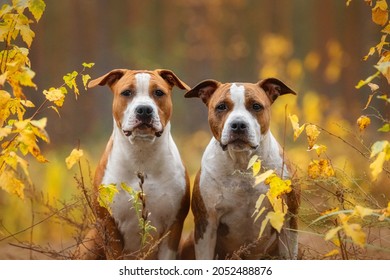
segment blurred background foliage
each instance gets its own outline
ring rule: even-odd
[[[370,48],[380,40],[380,27],[372,24],[370,9],[364,1],[353,0],[348,8],[343,0],[312,1],[302,0],[163,0],[116,0],[112,1],[98,0],[46,0],[46,10],[39,23],[31,25],[36,35],[30,51],[31,66],[37,74],[34,80],[39,90],[30,89],[25,93],[38,105],[44,97],[40,92],[50,86],[62,84],[62,75],[78,68],[82,61],[95,62],[95,66],[89,73],[94,79],[115,68],[144,69],[166,68],[172,70],[191,87],[202,80],[210,78],[225,82],[241,81],[252,82],[271,76],[279,78],[298,92],[298,96],[282,96],[272,107],[272,131],[280,143],[284,142],[288,156],[301,174],[305,174],[309,162],[317,157],[314,151],[306,152],[307,144],[303,136],[294,143],[290,124],[286,122],[286,114],[296,114],[302,122],[315,123],[366,152],[379,136],[377,130],[382,123],[373,118],[370,127],[360,133],[355,121],[361,114],[376,115],[379,110],[388,119],[390,110],[384,103],[374,99],[367,109],[363,111],[370,91],[368,87],[357,90],[354,85],[374,72],[375,57],[362,61]],[[47,204],[55,204],[59,209],[79,192],[74,177],[77,169],[67,170],[64,159],[79,142],[87,158],[83,163],[84,174],[88,183],[112,130],[111,104],[112,96],[108,88],[97,88],[81,94],[77,101],[71,98],[67,98],[58,118],[54,111],[45,111],[49,119],[47,128],[52,144],[40,146],[49,162],[43,165],[30,162],[31,174],[34,184],[28,191],[34,190],[35,199],[22,201],[10,195],[0,194],[0,238],[25,229],[35,222],[43,220],[34,230],[33,235],[29,230],[0,242],[0,258],[27,258],[27,253],[7,244],[25,239],[59,248],[66,249],[76,228],[63,220],[44,220],[53,211]],[[206,107],[198,100],[184,100],[184,92],[176,89],[174,95],[173,134],[192,179],[198,170],[202,153],[211,136],[208,128]],[[384,206],[390,198],[389,177],[384,174],[375,182],[371,184],[368,160],[337,138],[323,132],[319,141],[328,147],[327,154],[336,170],[343,174],[346,188],[362,188]],[[314,209],[312,205],[323,205],[318,211],[327,209],[337,197],[330,197],[309,186],[302,187],[309,192],[303,194],[302,214]],[[313,237],[302,234],[300,240],[309,246],[308,258],[322,256],[330,249],[317,247],[326,245]],[[389,88],[385,77],[374,80],[385,93]],[[390,252],[381,253],[375,257],[390,258]],[[191,217],[185,227],[191,229]],[[385,239],[389,245],[389,231]]]

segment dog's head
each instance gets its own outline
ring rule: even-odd
[[[185,94],[186,98],[199,97],[208,106],[209,124],[214,137],[218,140],[225,151],[228,148],[234,151],[246,151],[257,148],[261,140],[262,136],[268,132],[270,124],[270,107],[278,96],[290,93],[297,94],[281,81],[275,78],[268,78],[255,84],[249,83],[226,83],[224,84],[214,80],[205,80],[197,85]]]
[[[171,93],[174,86],[184,89],[189,90],[189,87],[175,75],[171,70],[159,69],[152,71],[138,71],[123,69],[116,69],[96,79],[89,82],[88,87],[91,88],[98,85],[102,86],[107,85],[109,86],[114,95],[113,104],[113,114],[115,122],[122,133],[132,141],[137,140],[153,140],[157,137],[161,136],[165,127],[171,118],[172,110],[172,104]]]

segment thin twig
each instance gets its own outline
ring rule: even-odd
[[[372,160],[369,155],[366,154],[360,150],[352,144],[343,138],[333,133],[322,127],[315,124],[318,128],[332,136],[340,140],[350,147],[356,151],[365,158],[371,162]],[[390,170],[383,166],[383,171],[390,175]],[[312,124],[311,122],[310,124]]]
[[[0,243],[1,242],[9,238],[14,237],[17,235],[27,231],[31,229],[31,228],[43,223],[44,222],[48,220],[62,211],[68,208],[75,205],[80,202],[78,201],[75,202],[69,205],[64,206],[62,209],[60,209],[54,213],[51,214],[45,218],[24,229],[12,234],[11,232],[8,236],[6,236],[0,239]],[[2,225],[1,222],[0,224]],[[4,226],[3,227],[4,229]]]

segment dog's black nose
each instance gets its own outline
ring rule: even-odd
[[[248,129],[248,125],[244,122],[240,121],[234,121],[236,122],[232,122],[230,125],[231,130],[236,133],[243,133]]]
[[[153,112],[153,108],[151,106],[145,105],[139,105],[135,110],[136,114],[139,119],[144,121],[150,119],[152,116]]]

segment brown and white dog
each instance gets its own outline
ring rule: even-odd
[[[274,78],[268,78],[255,84],[249,83],[229,83],[223,84],[214,80],[205,80],[186,93],[184,97],[199,97],[208,107],[208,118],[213,137],[203,155],[200,169],[195,180],[192,202],[192,208],[195,224],[195,253],[196,259],[206,259],[245,258],[249,259],[266,258],[297,259],[297,253],[297,221],[296,215],[299,203],[299,193],[296,188],[286,196],[289,214],[280,235],[268,224],[261,238],[257,240],[259,234],[261,222],[272,208],[268,200],[263,202],[267,209],[255,224],[253,216],[257,199],[268,191],[268,186],[263,183],[256,185],[254,177],[246,170],[249,161],[253,155],[258,155],[262,162],[263,170],[273,169],[279,176],[288,177],[289,173],[282,157],[282,149],[270,131],[270,125],[271,105],[279,95],[290,93],[297,94],[279,80]]]
[[[143,189],[145,196],[146,210],[149,214],[150,224],[155,227],[157,231],[151,231],[157,249],[148,251],[147,257],[153,259],[175,259],[182,230],[183,222],[188,213],[190,200],[189,181],[187,173],[170,132],[172,108],[171,92],[174,86],[189,90],[188,86],[183,82],[170,70],[138,71],[123,69],[116,69],[90,82],[89,87],[108,85],[113,93],[113,131],[96,171],[94,182],[94,192],[93,205],[97,218],[97,227],[88,233],[84,243],[79,246],[76,257],[85,259],[108,258],[112,259],[125,258],[135,258],[140,254],[141,246],[141,236],[139,228],[139,221],[130,201],[132,197],[121,186],[122,182],[139,192],[140,188],[137,173],[142,172],[144,177]],[[115,184],[118,190],[110,206],[112,213],[98,204],[97,199],[99,186]]]

